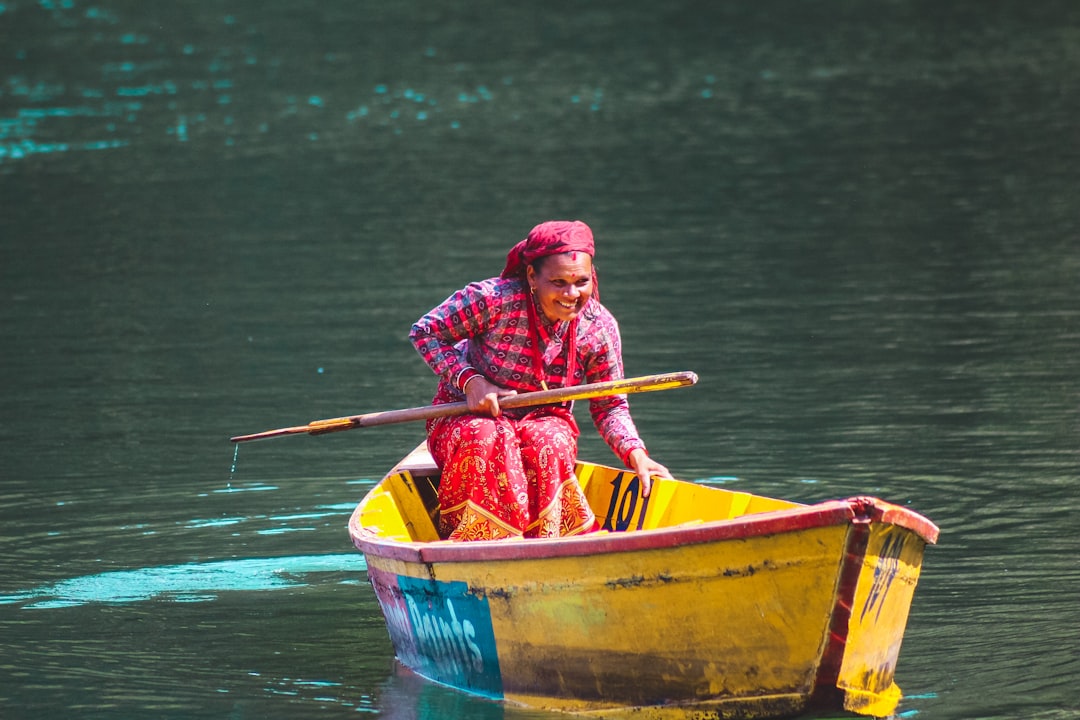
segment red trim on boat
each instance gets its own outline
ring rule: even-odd
[[[723,540],[755,537],[851,523],[865,524],[874,521],[888,522],[918,533],[928,544],[936,541],[939,529],[925,518],[912,511],[869,497],[857,497],[767,513],[763,513],[732,520],[708,522],[686,527],[675,527],[631,532],[594,534],[563,538],[461,543],[444,541],[436,543],[398,542],[364,531],[358,524],[359,506],[350,523],[350,533],[357,548],[370,555],[409,562],[470,562],[536,559],[658,549]]]
[[[883,504],[879,501],[875,501],[875,508],[878,512],[874,515],[874,520],[891,524],[911,530],[919,535],[929,544],[936,544],[939,537],[939,528],[932,522],[918,513],[893,505]]]
[[[864,562],[869,540],[871,523],[877,520],[881,513],[873,498],[854,498],[850,501],[856,514],[849,531],[844,556],[838,578],[835,603],[830,620],[826,643],[821,659],[810,699],[811,708],[831,709],[843,706],[843,691],[837,686],[845,653],[855,595],[862,566]]]

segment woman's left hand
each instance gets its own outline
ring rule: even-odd
[[[671,479],[672,476],[666,467],[650,458],[644,449],[639,448],[632,451],[629,457],[629,464],[641,481],[644,498],[650,494],[653,476]]]

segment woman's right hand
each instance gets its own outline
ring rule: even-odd
[[[471,413],[487,415],[497,418],[501,412],[498,398],[515,395],[516,391],[503,388],[492,383],[482,376],[478,375],[470,379],[466,384],[465,390],[466,400]]]

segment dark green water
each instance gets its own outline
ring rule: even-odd
[[[1060,719],[1080,716],[1080,294],[1080,94],[1080,5],[1062,1],[657,3],[183,2],[0,1],[0,716],[7,718],[326,718],[368,713],[394,718],[554,718],[468,698],[394,672],[391,644],[344,523],[370,484],[421,437],[421,426],[396,426],[243,445],[234,469],[230,436],[332,416],[426,404],[435,381],[405,339],[411,321],[465,282],[498,273],[507,248],[542,219],[580,217],[595,228],[603,299],[621,320],[629,374],[689,369],[702,376],[698,387],[631,400],[651,452],[679,475],[806,502],[867,493],[916,508],[942,526],[941,544],[928,552],[898,670],[903,717]],[[582,452],[605,462],[614,460],[591,433]]]

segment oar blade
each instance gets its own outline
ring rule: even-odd
[[[229,441],[236,443],[267,439],[289,435],[302,434],[309,432],[309,426],[293,426],[295,427],[282,428],[256,433],[231,437]]]

